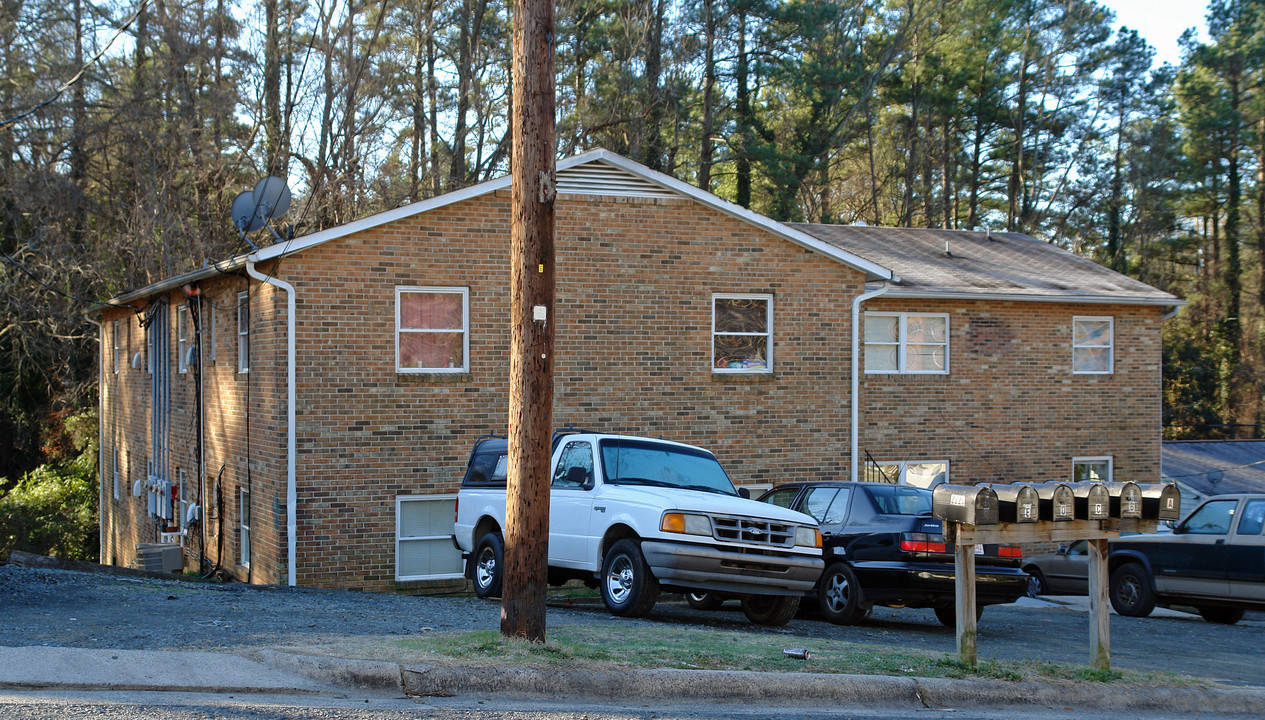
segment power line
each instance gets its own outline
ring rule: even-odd
[[[46,289],[68,299],[95,305],[104,305],[135,310],[139,312],[142,308],[132,305],[124,305],[111,302],[84,298],[66,293],[54,287],[43,281],[18,261],[2,250],[0,250],[0,255],[14,267]]]
[[[141,0],[140,5],[130,18],[120,26],[103,48],[86,63],[68,80],[59,87],[51,97],[10,118],[0,119],[0,129],[9,126],[31,115],[58,100],[64,92],[81,79],[89,67],[96,63],[109,49],[122,33],[133,23],[143,10],[147,7],[149,0]]]

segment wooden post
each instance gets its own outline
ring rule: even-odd
[[[512,93],[511,218],[511,315],[509,447],[501,634],[541,642],[545,640],[550,465],[553,403],[554,255],[555,140],[554,11],[553,0],[514,0]]]
[[[945,523],[954,529],[952,541],[955,545],[955,602],[957,646],[960,658],[965,663],[974,667],[977,663],[977,638],[975,548],[974,543],[964,543],[958,531],[960,527],[957,523]]]
[[[1088,590],[1090,605],[1090,663],[1093,668],[1103,670],[1110,670],[1110,634],[1108,584],[1109,586],[1107,557],[1108,540],[1101,538],[1087,540],[1088,564]]]

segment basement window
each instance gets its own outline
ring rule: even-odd
[[[1113,373],[1114,347],[1114,322],[1112,317],[1075,317],[1073,323],[1073,374],[1109,374]]]
[[[468,288],[408,287],[396,287],[396,368],[398,373],[462,373],[468,371],[469,331]]]
[[[773,296],[768,294],[713,294],[713,347],[712,364],[714,373],[742,373],[767,374],[772,372],[772,310]]]
[[[1113,471],[1113,458],[1109,456],[1101,456],[1097,457],[1082,457],[1073,459],[1073,482],[1111,482]]]
[[[462,557],[452,544],[452,531],[456,500],[456,494],[419,496],[400,496],[396,498],[396,581],[455,579],[463,577]]]
[[[250,503],[250,492],[241,488],[239,498],[239,531],[238,535],[239,549],[239,564],[244,567],[249,567],[251,563],[251,526]]]
[[[940,482],[948,482],[948,474],[949,464],[947,460],[936,460],[932,461],[910,461],[866,463],[863,480],[867,482],[878,482],[911,485],[924,488],[928,488]]]

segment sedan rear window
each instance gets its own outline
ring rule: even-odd
[[[932,493],[920,488],[894,485],[886,487],[875,487],[866,489],[878,513],[888,515],[911,515],[930,514],[932,510]]]

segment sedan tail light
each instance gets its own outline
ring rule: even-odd
[[[1023,557],[1021,548],[1014,546],[998,546],[998,555],[1001,557],[1019,558]]]
[[[905,533],[901,535],[900,548],[903,552],[924,552],[943,553],[948,551],[942,535],[933,535],[925,533]]]

